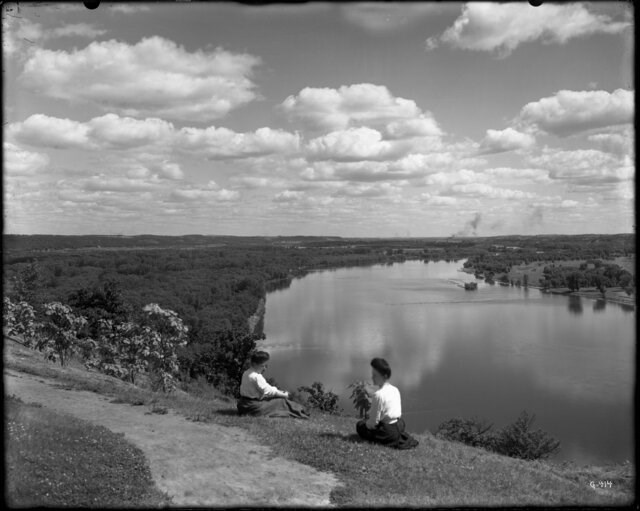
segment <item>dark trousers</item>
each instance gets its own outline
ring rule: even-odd
[[[418,441],[409,434],[405,432],[405,421],[400,417],[394,424],[388,424],[380,422],[372,429],[368,428],[365,420],[359,421],[356,425],[356,429],[359,436],[364,439],[372,442],[400,449],[409,449],[418,445]]]

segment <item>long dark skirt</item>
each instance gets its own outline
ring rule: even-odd
[[[356,430],[360,437],[366,440],[399,449],[409,449],[417,446],[419,442],[405,431],[405,421],[400,417],[395,424],[388,424],[380,422],[372,429],[368,428],[365,420],[359,421],[356,426]]]
[[[291,417],[308,419],[309,415],[302,405],[291,400],[282,397],[261,399],[263,400],[240,397],[237,402],[237,408],[240,415],[245,415],[269,417]]]

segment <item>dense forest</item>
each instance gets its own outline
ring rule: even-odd
[[[86,336],[98,335],[98,319],[127,320],[132,313],[151,303],[176,313],[188,329],[186,346],[179,351],[181,370],[192,377],[201,375],[223,387],[232,385],[238,375],[230,375],[228,381],[220,381],[219,364],[242,366],[240,362],[262,334],[260,321],[247,321],[255,313],[268,291],[288,286],[292,280],[314,270],[361,265],[389,264],[410,259],[451,261],[467,258],[466,266],[490,274],[504,273],[514,265],[538,261],[551,263],[545,271],[548,286],[577,285],[636,286],[633,276],[611,263],[611,259],[636,253],[634,235],[524,236],[473,238],[350,239],[333,237],[314,237],[148,236],[29,236],[3,235],[3,258],[5,295],[13,300],[26,300],[34,306],[37,314],[42,314],[41,304],[56,302],[67,304],[90,320]],[[554,267],[553,262],[574,259],[585,260],[585,266],[573,269]]]

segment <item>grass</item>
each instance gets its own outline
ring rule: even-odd
[[[341,483],[331,494],[333,504],[344,506],[379,506],[544,505],[619,505],[632,503],[634,496],[634,466],[630,464],[581,467],[570,463],[530,462],[511,458],[461,444],[440,439],[429,434],[415,435],[421,443],[415,450],[399,451],[362,442],[355,433],[356,418],[315,413],[310,421],[239,417],[235,410],[235,403],[200,381],[184,385],[192,394],[180,390],[169,396],[130,385],[110,377],[76,368],[60,368],[42,360],[40,354],[8,342],[5,355],[5,367],[56,378],[58,382],[73,388],[90,390],[111,396],[122,402],[147,406],[148,410],[169,408],[191,420],[243,428],[273,450],[274,454],[304,463],[318,469],[335,473]],[[589,485],[589,481],[611,480],[613,484],[611,489],[593,490]]]
[[[170,500],[155,487],[142,452],[119,435],[99,426],[32,404],[27,404],[14,397],[5,397],[5,420],[6,442],[5,464],[7,474],[5,496],[10,507],[30,507],[34,506],[61,507],[155,507],[169,504]]]

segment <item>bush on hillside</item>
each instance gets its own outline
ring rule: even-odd
[[[58,360],[63,367],[70,358],[79,349],[79,333],[86,324],[86,319],[82,316],[74,314],[69,306],[63,304],[58,302],[44,304],[44,312],[46,319],[41,328],[42,334],[38,336],[37,349],[44,352],[46,358],[53,361]]]
[[[366,390],[366,385],[364,381],[355,381],[347,387],[352,389],[351,398],[354,405],[359,414],[359,418],[368,418],[368,413],[371,406],[371,399]]]
[[[440,424],[436,431],[436,436],[448,440],[461,442],[476,447],[480,447],[501,454],[527,460],[545,459],[558,451],[560,447],[560,442],[541,430],[531,431],[531,427],[535,419],[535,415],[530,415],[524,410],[514,423],[506,426],[497,432],[491,431],[492,425],[488,425],[484,422],[474,418],[468,419],[454,418]]]
[[[335,414],[340,413],[340,408],[338,405],[339,396],[331,391],[325,391],[322,382],[314,382],[311,387],[305,386],[298,387],[298,392],[302,394],[301,398],[308,407],[316,409],[326,413]]]

